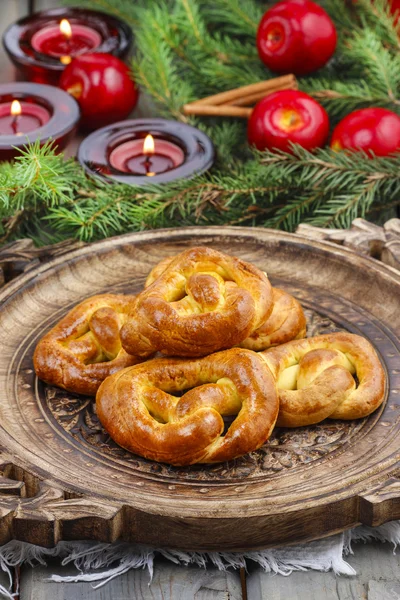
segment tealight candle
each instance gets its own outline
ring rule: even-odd
[[[187,124],[161,119],[138,119],[119,122],[95,131],[82,142],[78,150],[78,159],[88,174],[107,180],[112,180],[135,185],[143,185],[151,183],[163,183],[182,178],[189,178],[201,173],[211,167],[214,157],[214,149],[211,141],[206,134]]]
[[[59,25],[52,25],[42,28],[33,35],[31,41],[31,45],[36,51],[50,56],[59,58],[62,64],[69,64],[73,57],[83,53],[92,51],[100,46],[102,39],[99,33],[93,28],[78,24],[71,25],[67,19],[62,19]]]
[[[15,99],[11,102],[4,102],[0,104],[0,135],[23,135],[41,127],[49,121],[51,115],[47,108],[39,104],[32,102],[21,102]]]
[[[41,146],[49,140],[53,141],[58,150],[64,148],[72,136],[78,124],[80,113],[78,104],[70,95],[62,90],[45,85],[30,83],[11,83],[0,85],[0,160],[10,160],[18,153],[18,149],[29,143],[39,140]]]
[[[132,33],[130,27],[115,16],[93,10],[67,7],[47,10],[35,13],[20,20],[8,27],[3,36],[3,44],[10,58],[17,68],[21,79],[41,83],[49,83],[56,85],[66,65],[70,63],[73,57],[93,51],[111,54],[123,59],[128,53],[132,39]]]
[[[153,176],[168,171],[177,167],[183,163],[185,158],[185,154],[181,148],[175,144],[166,140],[155,138],[149,133],[143,140],[139,139],[133,140],[123,143],[115,148],[110,154],[109,158],[111,166],[120,171],[137,175]]]

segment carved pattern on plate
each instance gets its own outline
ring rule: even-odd
[[[51,413],[61,427],[78,441],[107,456],[127,463],[137,471],[178,480],[191,480],[226,481],[277,474],[282,471],[310,463],[338,449],[363,428],[367,419],[348,422],[327,420],[320,424],[311,427],[291,429],[276,429],[263,447],[256,451],[230,462],[208,466],[201,465],[176,468],[144,459],[127,451],[115,444],[101,425],[95,412],[95,404],[93,399],[73,394],[43,383],[43,391],[46,404]],[[311,336],[345,330],[328,317],[318,314],[315,310],[306,309],[308,336]]]
[[[40,266],[2,292],[0,377],[2,385],[0,448],[2,453],[4,485],[0,491],[0,544],[13,538],[48,546],[62,540],[95,539],[110,542],[120,539],[157,547],[163,546],[194,550],[241,551],[305,541],[351,527],[358,522],[373,525],[400,518],[399,485],[394,475],[399,473],[398,433],[400,426],[400,353],[398,299],[400,277],[392,270],[333,245],[314,242],[282,232],[248,228],[201,228],[136,233],[105,241],[55,260],[50,266]],[[163,256],[172,256],[189,245],[202,243],[239,256],[269,271],[273,283],[296,296],[308,311],[309,335],[343,329],[369,338],[383,359],[390,388],[389,401],[366,420],[346,424],[331,421],[301,430],[277,431],[261,450],[226,465],[201,465],[185,469],[156,464],[128,453],[112,443],[97,421],[92,400],[47,387],[36,380],[32,367],[33,350],[39,338],[82,298],[112,290],[130,293],[140,292],[147,273]]]

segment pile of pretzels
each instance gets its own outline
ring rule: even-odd
[[[269,437],[274,427],[298,427],[317,423],[325,419],[357,419],[369,415],[383,402],[385,395],[385,377],[383,368],[373,347],[365,338],[347,333],[334,333],[306,339],[306,320],[299,302],[281,289],[272,288],[266,274],[251,264],[207,247],[194,247],[161,262],[150,272],[143,291],[136,296],[105,294],[89,298],[74,308],[39,341],[34,354],[34,365],[37,376],[46,382],[76,393],[96,396],[97,415],[112,439],[121,446],[145,458],[178,466],[231,460],[261,447]]]

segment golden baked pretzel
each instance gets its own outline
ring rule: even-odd
[[[89,298],[76,306],[53,328],[39,341],[34,353],[34,366],[37,376],[48,383],[70,391],[93,396],[103,380],[114,372],[138,362],[138,358],[127,354],[122,347],[120,337],[120,329],[126,319],[135,296],[105,294]]]
[[[292,341],[259,354],[265,361],[276,380],[279,393],[280,408],[277,426],[294,427],[316,423],[328,417],[336,419],[356,419],[369,415],[383,402],[385,395],[385,374],[379,359],[373,347],[365,338],[349,333],[334,333],[315,337]]]
[[[299,339],[305,337],[306,333],[306,319],[302,308],[300,304],[296,299],[286,292],[278,288],[272,288],[273,308],[271,313],[265,322],[238,346],[256,351],[261,351],[273,346],[279,345],[295,339]],[[165,270],[173,259],[169,257],[164,259],[153,268],[146,280],[145,287],[149,287]]]
[[[173,257],[167,257],[160,261],[150,272],[145,282],[145,288],[149,287],[166,269],[170,264],[174,260],[175,256]]]
[[[110,436],[121,446],[146,458],[175,465],[188,465],[196,463],[210,463],[229,460],[259,448],[270,436],[278,414],[278,397],[273,376],[257,354],[248,350],[235,348],[197,359],[176,359],[166,358],[154,359],[123,370],[106,379],[99,388],[96,398],[97,415]],[[225,435],[223,417],[237,415]],[[174,394],[187,390],[181,397]]]
[[[296,299],[286,292],[278,288],[272,288],[273,300],[273,308],[272,312],[266,321],[246,339],[240,343],[240,347],[258,351],[264,350],[270,347],[279,345],[295,339],[299,339],[305,337],[306,333],[306,319],[302,308],[300,304]]]
[[[122,345],[128,353],[145,357],[159,350],[164,354],[188,357],[202,356],[237,345],[264,322],[272,310],[272,292],[267,276],[254,266],[206,247],[196,247],[183,252],[171,260],[149,286],[137,296],[128,320],[121,330]]]

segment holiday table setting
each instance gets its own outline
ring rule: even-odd
[[[1,595],[11,598],[153,598],[297,598],[400,598],[399,560],[392,551],[400,541],[398,466],[400,227],[398,218],[400,149],[398,12],[396,2],[359,0],[257,2],[179,0],[163,3],[92,0],[79,7],[36,1],[17,14],[14,5],[4,26],[0,104],[0,172],[1,409]]]

